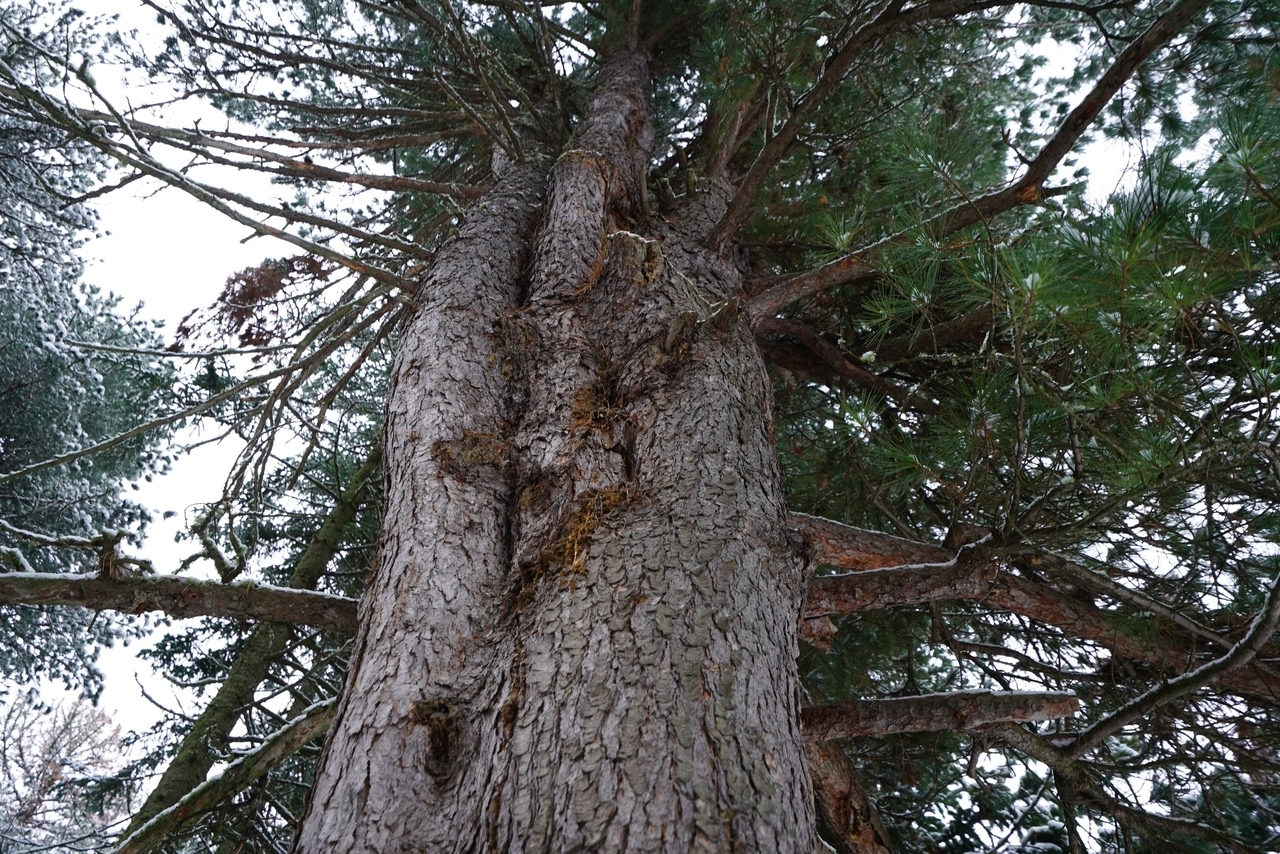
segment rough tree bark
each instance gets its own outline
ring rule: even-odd
[[[814,850],[814,808],[801,735],[796,669],[796,629],[808,566],[789,531],[771,433],[769,384],[740,301],[744,274],[735,251],[705,248],[733,188],[704,185],[669,219],[646,214],[642,176],[650,142],[647,62],[633,41],[606,62],[582,123],[547,175],[533,162],[507,165],[494,190],[470,212],[457,239],[438,253],[394,370],[386,430],[387,502],[380,562],[363,600],[356,654],[296,845],[297,851],[544,850]]]

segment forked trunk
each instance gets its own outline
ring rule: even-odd
[[[771,431],[769,383],[744,317],[735,310],[743,276],[733,257],[705,249],[705,239],[723,210],[728,187],[702,187],[669,219],[644,213],[642,176],[649,151],[648,72],[643,57],[627,52],[608,61],[581,127],[547,174],[534,165],[509,165],[490,195],[470,212],[457,240],[441,250],[421,289],[421,307],[404,337],[393,378],[386,430],[387,503],[380,563],[364,597],[356,655],[296,846],[302,852],[665,850],[813,851],[813,804],[799,731],[795,634],[805,568],[789,540]]]

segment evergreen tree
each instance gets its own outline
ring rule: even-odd
[[[149,408],[160,405],[171,378],[150,359],[130,354],[133,349],[158,346],[154,329],[135,315],[120,313],[119,300],[82,283],[83,266],[76,252],[95,224],[79,198],[99,184],[107,171],[104,157],[92,147],[20,115],[0,109],[0,339],[0,555],[6,571],[97,572],[105,555],[114,554],[126,535],[134,537],[148,517],[141,505],[121,498],[122,489],[163,465],[159,435],[139,436],[100,454],[76,456],[76,451],[123,432],[150,417]],[[92,664],[99,646],[134,631],[119,621],[82,612],[18,605],[0,609],[0,675],[27,683],[42,673],[97,690],[99,676]],[[42,4],[22,2],[0,7],[0,26],[25,38],[0,40],[0,63],[7,73],[39,69],[43,54],[92,49],[99,24],[72,10],[58,16]],[[41,466],[48,458],[72,455],[59,467]],[[37,79],[49,85],[58,78],[47,71]]]
[[[302,253],[233,275],[221,300],[185,323],[174,346],[190,369],[157,425],[200,415],[245,439],[246,450],[190,534],[221,580],[153,607],[226,616],[156,649],[175,679],[204,688],[207,710],[155,733],[172,757],[120,849],[351,850],[813,850],[816,835],[836,851],[1252,851],[1276,848],[1279,437],[1274,413],[1279,122],[1274,4],[1204,0],[1104,3],[597,2],[548,7],[520,2],[155,2],[170,40],[135,61],[229,114],[220,129],[166,127],[145,108],[105,104],[87,62],[63,62],[64,87],[5,69],[0,91],[13,114],[94,147],[140,174],[179,188]],[[1102,204],[1089,202],[1084,143],[1108,136],[1141,153],[1132,181]],[[215,166],[270,173],[281,194],[254,198],[219,185]],[[1072,58],[1062,77],[1046,72],[1048,55]],[[231,584],[246,577],[297,590]]]

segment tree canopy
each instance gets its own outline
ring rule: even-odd
[[[24,398],[0,434],[1,489],[25,472],[96,495],[90,516],[36,516],[0,495],[3,529],[48,526],[49,543],[12,541],[12,561],[36,545],[56,547],[57,533],[120,526],[137,517],[107,489],[141,469],[136,388],[150,395],[150,430],[201,419],[246,443],[219,499],[191,527],[192,557],[217,583],[163,579],[65,580],[39,591],[0,576],[3,600],[219,616],[159,642],[151,654],[177,683],[195,686],[208,702],[146,736],[156,748],[135,770],[159,773],[120,850],[276,850],[289,843],[349,657],[356,601],[373,559],[382,491],[378,440],[392,359],[407,318],[431,295],[427,276],[513,165],[583,155],[565,141],[582,129],[605,62],[628,39],[649,59],[652,135],[629,217],[657,234],[709,198],[699,225],[702,244],[749,273],[742,291],[674,317],[658,352],[686,354],[689,329],[746,322],[771,372],[772,423],[796,539],[816,566],[798,623],[802,718],[823,841],[838,851],[1252,851],[1280,842],[1280,10],[1273,3],[925,0],[925,2],[520,2],[145,0],[168,35],[162,48],[117,33],[115,59],[226,113],[220,126],[168,126],[161,105],[109,103],[95,82],[100,60],[81,48],[50,45],[23,19],[1,15],[0,151],[23,134],[75,143],[123,174],[170,184],[297,252],[233,274],[216,304],[192,313],[165,354],[76,350],[96,381],[98,416],[74,433],[37,406],[81,406],[64,374]],[[49,330],[66,302],[68,268],[56,268],[61,303],[36,290],[47,263],[34,264],[25,321],[0,319],[4,329]],[[572,400],[574,418],[602,434],[619,396],[604,383]],[[99,342],[138,349],[137,328],[78,302]],[[507,451],[474,430],[450,448],[458,465],[498,464]],[[51,233],[4,240],[59,255],[78,226],[49,226],[47,204],[27,218]],[[276,183],[271,197],[234,189],[234,170],[265,173]],[[1115,187],[1089,183],[1121,151],[1134,164]],[[555,544],[575,566],[591,529]],[[519,338],[519,323],[494,321],[494,340]],[[609,517],[596,495],[572,519]],[[48,197],[87,192],[97,173]]]

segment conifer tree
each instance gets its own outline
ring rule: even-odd
[[[169,761],[118,850],[449,850],[813,850],[819,841],[838,851],[1263,851],[1279,840],[1276,739],[1280,438],[1274,413],[1278,228],[1277,10],[1259,2],[660,2],[583,3],[146,0],[172,35],[137,64],[226,111],[222,126],[168,127],[150,106],[107,104],[86,61],[41,53],[68,81],[62,89],[2,68],[6,110],[96,148],[136,174],[177,187],[299,253],[232,276],[221,299],[182,326],[174,354],[192,369],[154,425],[207,418],[246,442],[222,496],[195,520],[191,539],[219,582],[123,579],[93,590],[93,605],[221,616],[156,650],[176,679],[203,686],[207,709],[167,728]],[[1109,138],[1139,154],[1131,178],[1111,194],[1089,191],[1090,141]],[[219,182],[227,167],[271,175],[280,192],[254,197]]]
[[[145,508],[120,496],[125,487],[164,465],[161,433],[142,434],[94,456],[76,454],[83,447],[111,438],[145,420],[167,392],[171,376],[166,368],[130,351],[154,348],[159,340],[150,324],[120,310],[120,300],[85,284],[77,250],[94,228],[94,218],[81,199],[103,182],[107,159],[91,146],[22,114],[0,109],[0,368],[0,566],[5,572],[98,572],[107,556],[115,555],[127,536],[134,538],[148,517]],[[49,675],[96,692],[101,684],[93,662],[101,645],[136,632],[137,628],[83,611],[50,611],[23,604],[0,608],[0,675],[25,682]],[[101,50],[100,24],[73,10],[57,16],[45,3],[15,2],[0,6],[0,24],[6,32],[21,32],[25,38],[0,40],[0,66],[8,73],[24,72],[47,86],[57,80],[41,54]],[[41,465],[50,457],[66,456],[63,466]]]

